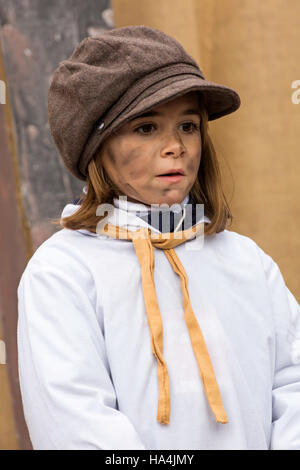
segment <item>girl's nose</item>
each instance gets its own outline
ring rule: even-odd
[[[164,156],[168,156],[173,155],[174,157],[178,157],[182,155],[185,151],[185,148],[180,137],[177,133],[172,133],[167,137],[165,142],[162,148],[161,155]]]

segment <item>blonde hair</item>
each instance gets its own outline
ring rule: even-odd
[[[211,222],[205,224],[205,234],[209,235],[223,231],[226,227],[228,220],[232,223],[232,215],[222,187],[221,174],[217,155],[210,137],[208,133],[208,117],[204,102],[204,97],[199,93],[199,100],[201,116],[200,128],[202,143],[201,159],[197,177],[190,191],[190,195],[195,203],[204,204],[205,215],[209,218]],[[102,164],[101,157],[102,153],[101,148],[88,164],[86,182],[87,192],[83,193],[79,201],[80,205],[77,211],[73,214],[62,219],[54,219],[50,223],[59,224],[65,228],[72,230],[84,229],[96,233],[96,227],[100,220],[107,215],[96,216],[96,210],[99,204],[109,203],[113,206],[113,199],[118,197],[122,194],[109,177]]]

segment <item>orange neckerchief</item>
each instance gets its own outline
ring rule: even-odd
[[[154,278],[154,259],[153,246],[163,250],[173,268],[175,273],[179,275],[182,289],[184,314],[192,345],[208,402],[217,422],[222,423],[229,422],[225,411],[209,354],[199,325],[192,308],[189,296],[187,275],[178,257],[174,248],[189,239],[195,237],[199,230],[203,230],[203,221],[186,230],[167,233],[152,233],[150,228],[142,228],[136,231],[131,231],[108,223],[101,229],[97,233],[116,238],[131,240],[134,246],[141,268],[142,285],[151,338],[152,350],[158,361],[158,382],[159,392],[157,416],[157,421],[163,424],[169,424],[170,406],[169,379],[167,366],[163,357],[163,326],[155,289]]]

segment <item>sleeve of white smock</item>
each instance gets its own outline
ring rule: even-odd
[[[129,418],[117,409],[117,399],[110,372],[105,347],[104,335],[95,314],[95,309],[87,292],[93,287],[81,279],[79,270],[62,268],[63,259],[60,268],[38,260],[30,260],[19,283],[18,292],[18,325],[17,330],[19,375],[24,414],[34,450],[48,450],[127,449],[146,449]]]
[[[283,277],[278,266],[270,256],[264,253],[263,257],[273,311],[276,339],[275,367],[272,391],[272,429],[270,445],[270,450],[300,450],[300,307],[297,301],[285,284]]]

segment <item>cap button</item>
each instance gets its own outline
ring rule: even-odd
[[[99,125],[98,127],[98,131],[99,129],[100,131],[104,128],[105,124],[103,120]]]

